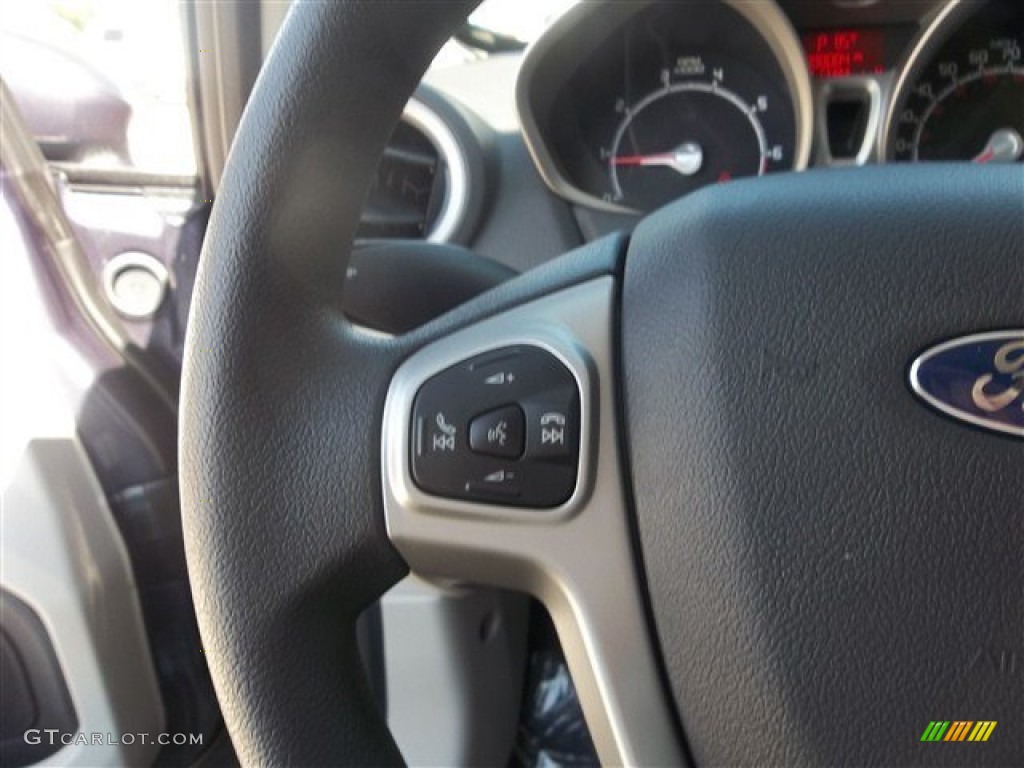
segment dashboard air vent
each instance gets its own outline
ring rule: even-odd
[[[357,237],[361,239],[425,239],[435,241],[448,240],[461,213],[456,209],[460,207],[453,180],[461,164],[461,156],[451,157],[459,152],[449,129],[436,114],[417,101],[411,101],[389,141],[380,162],[362,214]]]

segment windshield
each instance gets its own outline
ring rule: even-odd
[[[133,168],[147,172],[192,175],[196,169],[187,87],[186,56],[180,0],[78,0],[74,2],[47,0],[43,2],[5,2],[0,17],[0,76],[12,91],[28,127],[50,160],[100,167]]]
[[[520,0],[484,0],[467,19],[467,27],[444,45],[435,58],[431,68],[435,70],[461,66],[476,59],[486,58],[494,52],[521,50],[534,41],[563,14],[580,0],[550,0],[525,4]],[[489,44],[497,41],[488,40],[489,35],[474,35],[470,32],[472,28],[499,36],[503,39],[496,45]]]
[[[576,4],[577,0],[548,0],[544,2],[525,3],[520,0],[484,0],[470,16],[469,23],[521,41],[528,44],[538,37],[569,8]]]

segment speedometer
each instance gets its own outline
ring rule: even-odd
[[[1024,155],[1024,62],[1021,55],[1024,42],[1024,8],[1014,0],[988,3],[941,44],[922,45],[921,59],[912,66],[913,78],[908,78],[890,122],[888,156],[895,161],[972,161],[978,164],[1019,161]]]

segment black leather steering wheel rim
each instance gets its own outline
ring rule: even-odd
[[[401,761],[361,671],[353,628],[358,614],[408,570],[384,527],[380,439],[391,378],[412,353],[486,318],[602,276],[621,284],[623,411],[629,422],[630,467],[636,487],[636,568],[646,572],[653,593],[651,621],[668,665],[660,714],[683,724],[696,762],[813,762],[825,760],[920,762],[917,721],[929,711],[966,701],[972,719],[1020,708],[1021,690],[960,675],[944,688],[933,684],[935,664],[970,665],[1020,634],[1021,533],[1013,518],[1024,492],[1019,441],[970,432],[927,413],[906,390],[904,366],[924,344],[968,330],[1023,327],[1024,262],[1011,258],[1021,243],[1020,169],[879,169],[845,177],[778,178],[702,192],[645,220],[628,246],[613,238],[520,278],[412,334],[388,340],[362,332],[345,319],[339,306],[347,255],[376,158],[427,63],[473,3],[297,3],[258,82],[233,147],[204,247],[190,321],[182,395],[181,482],[186,550],[204,647],[232,740],[244,764],[374,765]],[[885,745],[859,737],[883,715],[861,677],[891,671],[908,692]],[[882,585],[954,611],[980,587],[968,610],[938,625],[910,599],[871,604],[857,598],[863,585]],[[916,530],[934,506],[974,508],[978,524]],[[889,660],[878,653],[878,636],[858,644],[859,618],[892,631]],[[888,537],[857,549],[858,514],[870,503],[869,520]],[[1018,733],[978,754],[997,764],[1023,743]],[[928,665],[913,666],[925,631],[944,632]],[[974,474],[959,485],[946,477],[965,463]],[[831,594],[849,598],[845,629]],[[828,411],[826,398],[820,392],[834,392],[846,411]],[[936,577],[946,590],[937,601],[926,590]],[[828,483],[830,467],[841,466],[842,485]],[[766,402],[774,421],[757,423]],[[848,355],[823,362],[836,346]],[[829,642],[849,656],[830,657]],[[995,572],[975,566],[987,556]],[[527,583],[545,598],[546,584]]]
[[[230,155],[202,256],[188,332],[189,359],[184,370],[181,420],[182,492],[187,553],[204,648],[234,745],[244,763],[263,765],[397,764],[401,759],[371,697],[358,662],[354,626],[357,614],[407,571],[384,532],[376,457],[383,397],[391,371],[415,340],[382,341],[353,329],[340,312],[339,295],[363,197],[387,137],[435,51],[467,13],[472,3],[324,3],[296,3],[254,89]]]
[[[356,329],[342,314],[339,300],[347,256],[366,189],[387,136],[431,57],[475,3],[296,3],[250,100],[231,153],[203,249],[190,318],[182,389],[179,445],[184,536],[194,599],[206,656],[232,741],[244,765],[384,765],[402,761],[367,683],[356,644],[354,623],[361,612],[409,570],[388,539],[381,507],[379,445],[384,395],[398,362],[433,339],[542,294],[600,275],[621,271],[621,239],[538,270],[412,334],[389,340]]]

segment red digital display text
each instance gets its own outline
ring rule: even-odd
[[[861,28],[824,30],[804,34],[802,40],[809,64],[810,71],[813,76],[823,78],[842,77],[859,74],[882,73],[885,69],[884,32],[880,29],[869,29]]]

